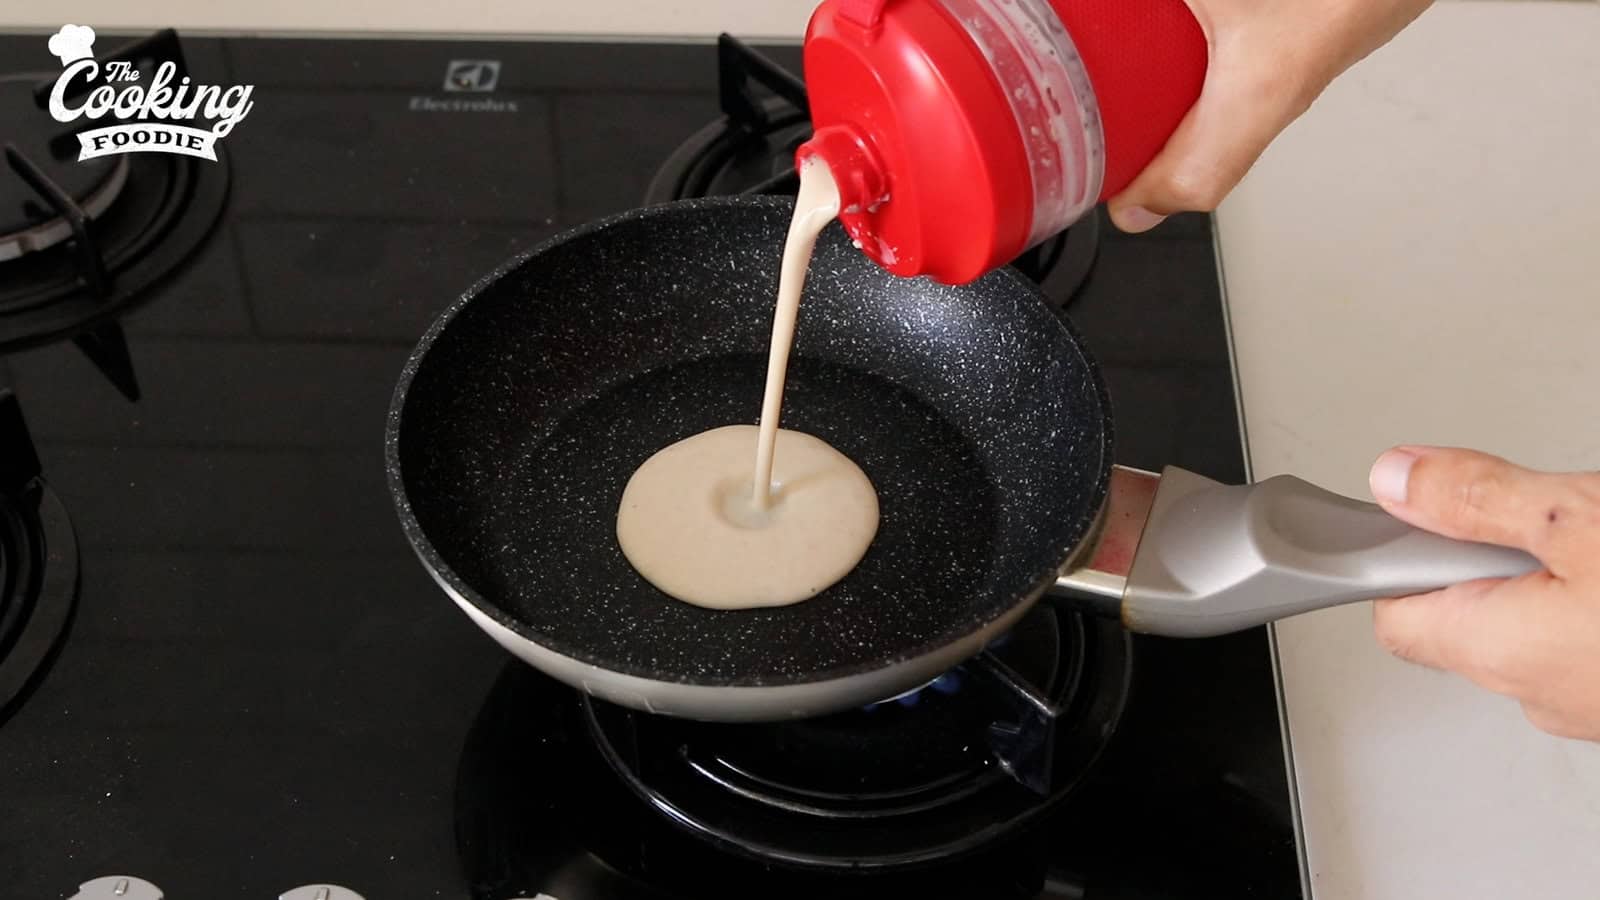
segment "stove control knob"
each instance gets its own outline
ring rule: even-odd
[[[361,895],[347,888],[341,886],[329,884],[312,884],[294,888],[280,895],[279,900],[365,900]]]
[[[81,884],[78,892],[69,900],[162,900],[164,894],[156,885],[134,876],[113,875],[97,878]]]

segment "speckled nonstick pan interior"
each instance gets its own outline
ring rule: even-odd
[[[458,604],[502,645],[552,675],[613,702],[655,712],[723,721],[771,720],[837,711],[913,688],[976,652],[1021,616],[1090,532],[1104,501],[1111,460],[1109,406],[1097,369],[1075,334],[1024,279],[1001,271],[963,288],[891,276],[867,261],[835,226],[819,242],[802,305],[782,424],[821,437],[861,464],[880,494],[881,529],[861,564],[844,580],[810,601],[783,608],[717,612],[674,601],[637,576],[616,544],[615,514],[624,483],[643,460],[666,445],[705,429],[758,418],[781,246],[793,201],[771,197],[685,201],[628,213],[563,234],[495,272],[458,300],[427,333],[403,372],[387,424],[388,474],[403,526],[427,569]]]

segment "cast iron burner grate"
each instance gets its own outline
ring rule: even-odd
[[[645,199],[647,205],[679,199],[732,194],[793,194],[798,188],[798,177],[793,168],[793,153],[812,133],[804,82],[765,55],[725,33],[718,38],[719,100],[724,115],[689,137],[668,158],[651,181]],[[1064,306],[1076,294],[1090,274],[1099,245],[1099,219],[1091,214],[1070,228],[1021,254],[1011,265],[1045,288],[1048,295]],[[758,99],[753,86],[765,87],[773,96]]]
[[[230,176],[226,157],[219,148],[217,162],[163,153],[140,153],[78,163],[76,133],[52,119],[45,110],[55,74],[27,73],[0,78],[0,141],[4,141],[5,168],[0,170],[0,353],[71,338],[127,398],[138,399],[139,389],[118,317],[196,252],[214,227],[225,204]],[[101,61],[125,60],[149,75],[160,62],[173,61],[180,79],[188,72],[175,31],[164,30],[101,57]]]
[[[77,592],[78,564],[75,539],[64,506],[43,479],[40,465],[13,393],[0,390],[0,724],[12,715],[48,666],[71,618]]]
[[[993,648],[917,692],[844,714],[786,723],[723,725],[646,715],[586,698],[584,704],[590,731],[607,760],[634,792],[673,822],[718,846],[768,861],[822,868],[883,868],[954,858],[1011,835],[1066,796],[1092,768],[1120,719],[1130,679],[1129,639],[1120,627],[1055,608],[1045,601]]]
[[[82,161],[76,160],[74,142],[51,133],[60,128],[38,104],[36,89],[42,76],[34,74],[0,75],[0,138],[9,141],[18,155],[34,163],[39,172],[77,205],[91,221],[100,216],[116,201],[126,183],[130,163],[127,154]],[[29,184],[19,178],[0,178],[0,263],[49,248],[73,237],[71,223],[45,202]]]

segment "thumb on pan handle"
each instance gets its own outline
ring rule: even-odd
[[[1291,476],[1277,476],[1252,485],[1228,486],[1172,466],[1164,470],[1127,578],[1121,613],[1131,630],[1178,637],[1207,636],[1235,631],[1316,609],[1358,601],[1420,593],[1479,578],[1512,577],[1542,568],[1534,558],[1519,550],[1454,540],[1417,529],[1388,515],[1380,507],[1338,495]]]

